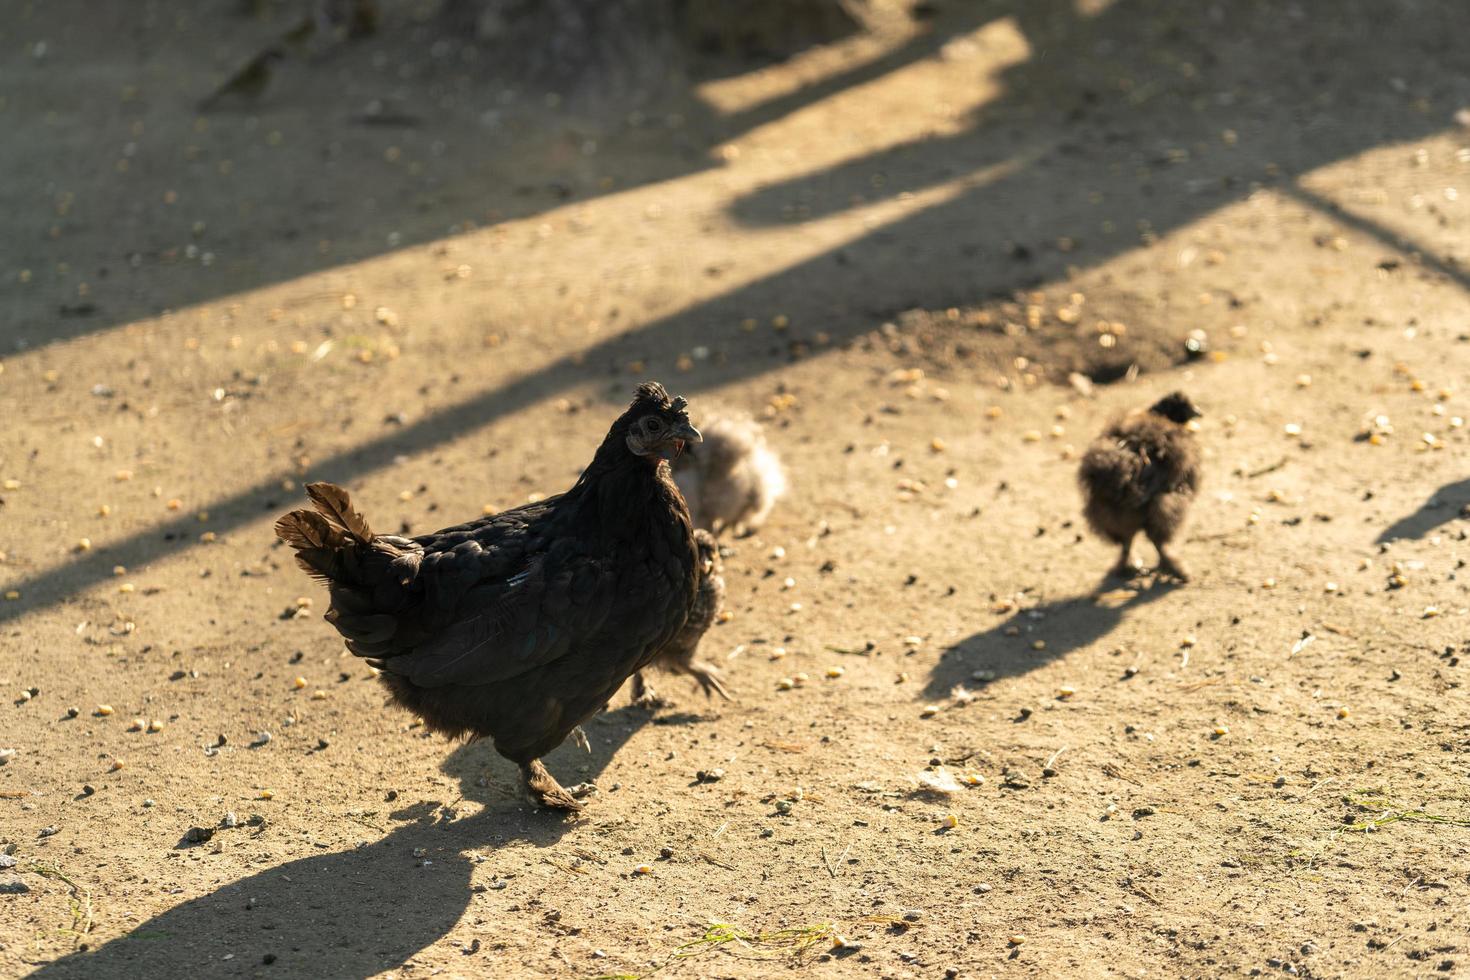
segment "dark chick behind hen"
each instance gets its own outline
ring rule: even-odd
[[[703,637],[720,613],[725,591],[725,585],[718,543],[709,531],[697,527],[694,536],[699,557],[700,582],[689,616],[682,630],[656,658],[654,665],[668,671],[695,677],[707,696],[716,693],[728,701],[731,697],[722,682],[719,670],[710,664],[693,659]],[[640,703],[654,705],[660,700],[648,686],[641,671],[633,677],[633,697]]]
[[[340,487],[319,483],[307,487],[315,510],[295,510],[276,523],[277,536],[295,549],[301,566],[328,585],[332,602],[326,617],[342,635],[350,652],[370,660],[397,703],[421,716],[430,729],[452,736],[490,737],[499,753],[518,764],[532,799],[543,805],[576,810],[579,806],[538,760],[603,707],[628,677],[648,664],[683,629],[698,588],[700,569],[689,513],[670,475],[668,462],[701,436],[688,421],[685,402],[651,382],[640,386],[631,407],[613,424],[593,460],[570,490],[547,499],[426,535],[405,537],[375,534]]]
[[[1112,573],[1126,576],[1138,572],[1130,557],[1132,540],[1142,531],[1159,552],[1159,571],[1185,581],[1189,575],[1166,547],[1180,529],[1200,482],[1200,456],[1189,422],[1202,414],[1184,393],[1174,392],[1144,411],[1134,412],[1111,424],[1084,454],[1078,477],[1085,501],[1084,517],[1095,532],[1121,547],[1121,555]]]

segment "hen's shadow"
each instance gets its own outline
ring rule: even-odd
[[[1417,539],[1422,537],[1461,514],[1461,508],[1470,505],[1470,478],[1441,486],[1414,512],[1401,518],[1378,535],[1376,543],[1382,544],[1402,539]]]
[[[460,779],[462,800],[483,804],[481,812],[462,819],[453,818],[451,801],[405,801],[399,810],[376,818],[385,823],[407,820],[377,840],[352,849],[298,859],[236,881],[162,913],[95,950],[78,951],[32,972],[31,978],[224,977],[267,975],[274,977],[365,977],[396,969],[450,932],[472,906],[472,869],[484,859],[480,880],[506,879],[509,890],[518,888],[512,868],[499,874],[493,851],[516,840],[548,848],[575,823],[521,801],[515,770],[485,742],[456,747],[441,768]],[[600,715],[587,726],[592,745],[590,764],[581,749],[566,744],[550,755],[548,765],[572,782],[599,775],[619,748],[650,720],[645,710],[627,707]],[[484,953],[466,949],[465,973],[491,970]],[[244,827],[218,831],[214,839],[235,847],[233,836],[254,832]],[[283,843],[267,826],[262,844]],[[487,768],[495,769],[486,788],[479,777]]]
[[[963,639],[944,651],[921,695],[925,701],[946,697],[956,685],[974,686],[976,671],[985,671],[989,680],[1022,674],[1101,639],[1115,629],[1132,610],[1167,595],[1180,586],[1160,578],[1145,586],[1126,586],[1115,580],[1105,580],[1090,592],[1021,609],[996,626]],[[1042,650],[1032,647],[1036,639],[1045,641]]]

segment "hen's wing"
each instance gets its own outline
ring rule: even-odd
[[[607,560],[575,553],[575,545],[557,545],[548,553],[533,556],[522,570],[510,576],[478,577],[447,565],[467,562],[464,558],[435,563],[426,574],[451,576],[455,581],[451,588],[439,587],[438,605],[452,599],[447,617],[404,654],[383,660],[382,669],[403,675],[420,687],[435,687],[451,684],[486,684],[512,677],[565,656],[578,642],[603,632],[618,591],[617,578]]]

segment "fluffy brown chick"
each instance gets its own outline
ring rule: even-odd
[[[1187,571],[1166,549],[1182,525],[1200,482],[1200,456],[1189,422],[1202,414],[1186,394],[1174,391],[1145,411],[1134,411],[1109,425],[1083,456],[1078,477],[1085,501],[1084,514],[1093,531],[1122,548],[1111,574],[1128,577],[1140,571],[1130,558],[1132,540],[1141,530],[1159,552],[1159,572],[1187,582]]]
[[[710,531],[700,528],[693,531],[698,557],[699,587],[682,631],[657,656],[653,665],[667,671],[688,675],[696,679],[706,695],[717,694],[729,701],[731,696],[722,683],[719,670],[709,663],[693,660],[694,656],[704,635],[717,618],[723,605],[725,585],[718,543]],[[633,678],[633,695],[635,702],[654,708],[663,702],[646,682],[640,670]]]
[[[674,477],[688,504],[695,526],[705,528],[718,535],[728,529],[740,533],[752,532],[764,522],[777,500],[786,491],[786,478],[779,458],[768,446],[762,426],[748,416],[726,415],[701,420],[704,443],[689,446],[674,466]]]

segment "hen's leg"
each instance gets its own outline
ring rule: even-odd
[[[558,809],[578,813],[582,808],[581,804],[566,790],[558,784],[540,760],[532,760],[520,766],[521,776],[528,796],[533,804],[550,809]]]
[[[1138,575],[1142,569],[1131,560],[1131,550],[1133,535],[1129,535],[1128,539],[1122,543],[1118,561],[1109,571],[1110,575],[1126,579],[1132,578]]]

